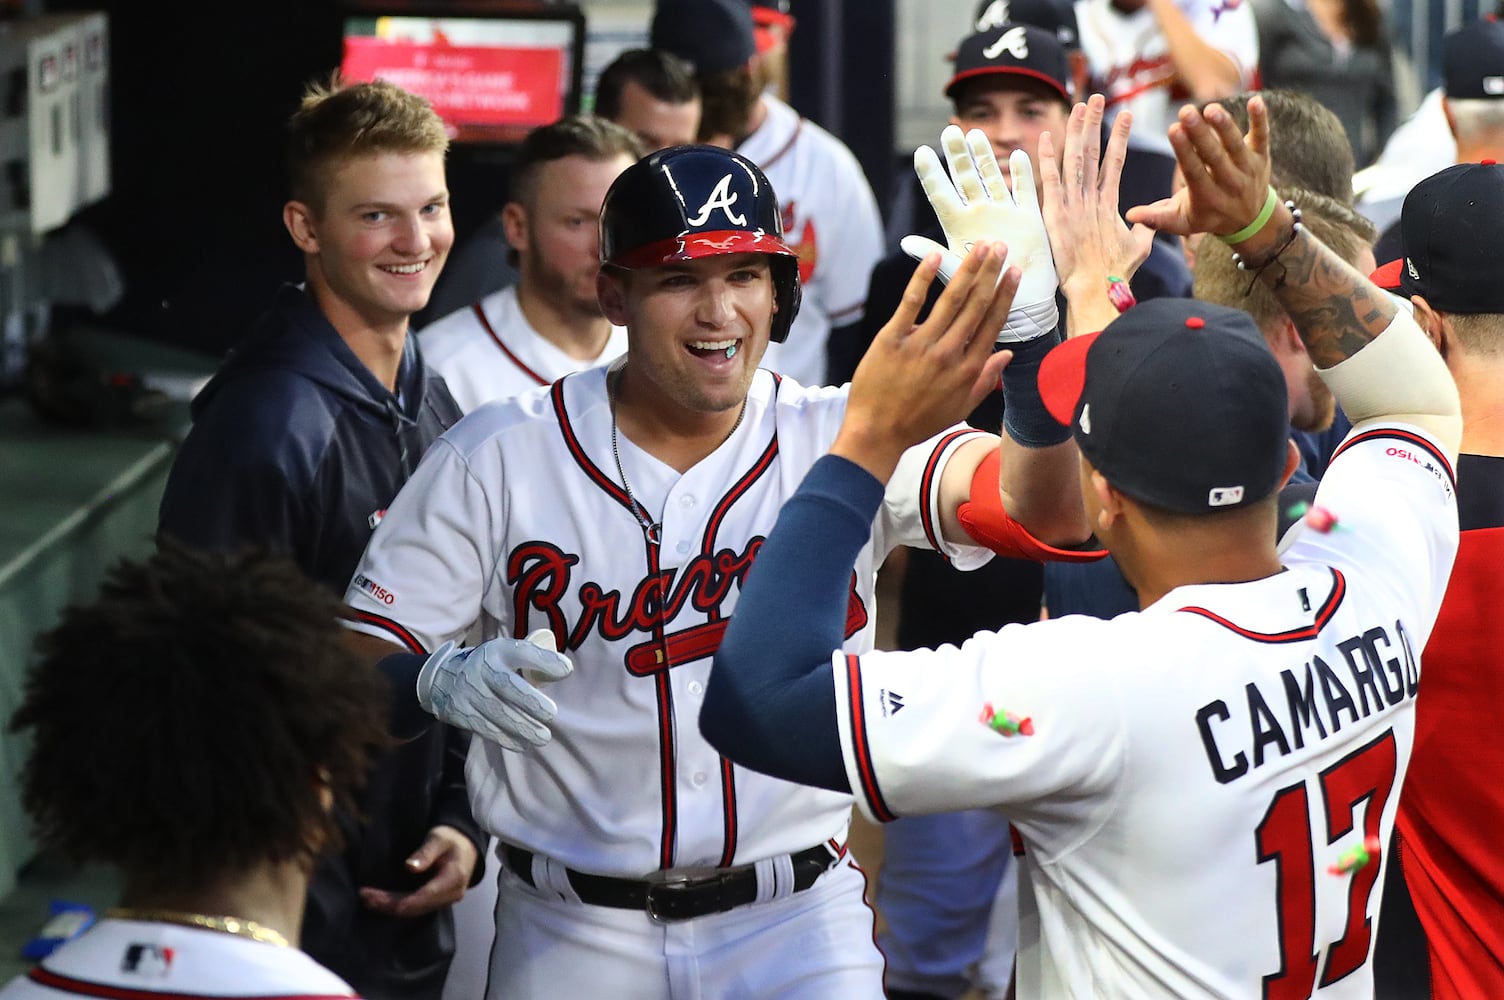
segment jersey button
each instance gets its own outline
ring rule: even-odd
[[[680,497],[680,503],[682,507],[687,508],[693,507],[696,502],[695,496],[686,494]]]
[[[681,540],[676,547],[677,552],[682,555],[690,553],[691,547],[691,543],[687,540]]]
[[[687,686],[689,693],[697,696],[703,693],[704,687],[699,681],[691,681]]]
[[[707,775],[703,772],[697,772],[692,775],[691,780],[692,784],[698,787],[703,786],[707,780]]]

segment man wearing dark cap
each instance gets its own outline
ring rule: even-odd
[[[1079,33],[1074,6],[1069,0],[981,0],[977,8],[973,30],[978,33],[1013,24],[1027,24],[1054,32],[1070,63],[1071,93],[1085,94],[1088,82],[1088,68],[1085,55],[1081,50]]]
[[[862,319],[867,277],[883,251],[883,228],[875,198],[857,159],[841,141],[768,92],[767,64],[758,50],[754,15],[746,0],[658,0],[650,31],[651,46],[673,53],[694,65],[703,98],[700,140],[730,147],[759,165],[772,184],[782,208],[785,238],[798,254],[804,294],[802,307],[787,341],[770,347],[763,364],[808,386],[829,383],[828,344],[842,341],[841,331]]]
[[[883,862],[873,897],[885,924],[878,940],[886,960],[885,982],[889,998],[955,998],[971,987],[1001,997],[1009,987],[1017,939],[1016,896],[1007,819],[992,809],[908,817],[883,829]],[[998,161],[1005,163],[1015,150],[1026,152],[1036,177],[1038,138],[1043,131],[1063,134],[1070,109],[1070,79],[1065,53],[1050,24],[1003,23],[975,31],[957,46],[954,71],[944,91],[954,104],[951,124],[984,132]],[[939,553],[910,549],[901,565],[897,642],[907,650],[963,641],[979,630],[1006,622],[1038,619],[1043,579],[1039,563],[1003,558],[964,575]],[[879,317],[892,314],[917,262],[902,250],[884,258],[871,273],[865,317],[852,343],[833,353],[833,380],[847,381],[883,323]],[[996,432],[1003,422],[1003,393],[994,391],[968,418],[972,426]],[[1049,0],[1012,0],[1010,12],[1050,18],[1057,16]],[[929,222],[919,232],[927,239],[944,242],[942,229],[921,192],[912,200]],[[999,15],[1001,0],[994,0],[992,14]]]
[[[1355,178],[1360,208],[1383,233],[1374,250],[1379,262],[1395,259],[1399,252],[1399,217],[1406,193],[1422,179],[1451,164],[1504,159],[1504,23],[1491,16],[1457,28],[1442,40],[1443,85],[1428,94],[1415,114],[1395,131],[1377,162]]]
[[[897,453],[939,419],[931,387],[895,378],[879,400],[852,395],[842,430],[780,514],[716,656],[700,726],[731,760],[788,779],[852,792],[871,819],[984,805],[1004,808],[1023,843],[1019,997],[1371,997],[1372,947],[1388,838],[1411,748],[1421,646],[1431,631],[1457,546],[1454,460],[1460,429],[1458,397],[1444,366],[1407,313],[1307,233],[1269,189],[1267,117],[1255,99],[1247,141],[1221,108],[1183,109],[1170,136],[1189,186],[1174,198],[1132,210],[1128,218],[1182,233],[1195,229],[1221,235],[1297,320],[1311,355],[1356,426],[1327,471],[1305,530],[1276,549],[1277,490],[1296,462],[1288,439],[1284,377],[1246,314],[1189,300],[1160,300],[1130,308],[1097,335],[1074,336],[1044,361],[1039,392],[1080,448],[1081,493],[1092,526],[1138,588],[1143,609],[1106,621],[1074,616],[980,633],[957,648],[845,655],[838,652],[844,582]],[[1095,329],[1116,314],[1103,265],[1067,281],[1072,333]],[[1065,149],[1066,177],[1096,165],[1076,144]],[[1045,160],[1046,199],[1062,181]],[[802,759],[779,751],[794,738],[809,752]],[[1094,248],[1073,246],[1082,265]]]
[[[1504,557],[1504,283],[1497,263],[1504,258],[1504,165],[1461,163],[1422,181],[1406,197],[1401,218],[1405,255],[1374,273],[1376,282],[1408,300],[1456,382],[1461,400],[1463,428],[1458,466],[1461,539],[1457,560],[1434,631],[1425,649],[1425,697],[1417,705],[1415,746],[1397,825],[1404,883],[1418,919],[1420,935],[1385,934],[1383,948],[1414,957],[1394,970],[1397,978],[1409,969],[1429,979],[1429,989],[1393,995],[1427,995],[1439,999],[1504,996],[1504,868],[1497,851],[1497,832],[1504,824],[1504,800],[1495,777],[1504,761],[1495,733],[1497,707],[1504,702],[1504,672],[1498,668],[1504,633],[1497,610],[1504,601],[1504,586],[1498,568]]]

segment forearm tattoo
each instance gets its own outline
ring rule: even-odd
[[[1284,272],[1267,276],[1273,291],[1290,316],[1305,345],[1313,363],[1321,368],[1330,368],[1352,356],[1387,329],[1397,308],[1391,298],[1368,282],[1364,276],[1303,228],[1280,258]]]

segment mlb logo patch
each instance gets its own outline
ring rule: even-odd
[[[1208,505],[1214,507],[1229,506],[1234,505],[1242,501],[1244,497],[1244,486],[1233,486],[1212,488],[1209,493]]]
[[[160,979],[166,976],[170,970],[173,958],[173,949],[152,944],[134,943],[127,947],[121,963],[121,971],[146,978]]]

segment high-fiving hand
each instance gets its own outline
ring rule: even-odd
[[[949,175],[932,147],[922,145],[915,153],[915,170],[946,235],[948,248],[923,237],[911,235],[901,241],[902,250],[919,260],[934,251],[942,254],[939,276],[949,283],[972,246],[984,241],[1003,241],[1009,249],[1008,265],[1019,269],[1022,276],[1012,310],[996,341],[1005,343],[1030,340],[1054,330],[1058,322],[1056,273],[1027,153],[1015,151],[1010,158],[1011,190],[1001,171],[985,134],[976,129],[965,135],[958,126],[951,125],[942,130],[941,141],[949,167]]]

